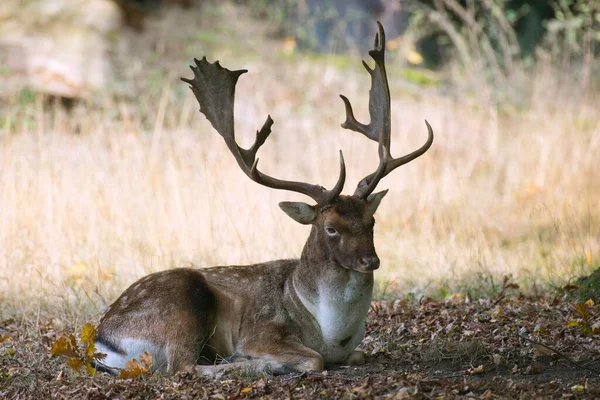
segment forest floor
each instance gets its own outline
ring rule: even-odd
[[[208,398],[221,399],[244,398],[423,398],[596,398],[600,397],[600,353],[599,328],[600,306],[592,303],[570,303],[562,300],[516,297],[471,301],[465,296],[458,295],[444,302],[425,298],[418,302],[405,299],[374,302],[367,321],[367,333],[362,345],[368,355],[363,366],[332,369],[322,372],[276,376],[248,376],[236,371],[214,379],[187,372],[171,376],[145,374],[131,379],[122,379],[99,373],[95,376],[74,372],[61,357],[50,357],[51,348],[58,338],[74,332],[73,327],[57,328],[54,320],[6,320],[0,323],[0,398],[106,399],[111,398]]]
[[[51,357],[52,346],[62,337],[79,334],[85,322],[92,322],[132,281],[165,268],[252,263],[298,256],[308,233],[275,211],[277,202],[291,200],[287,194],[262,190],[242,174],[222,140],[198,112],[197,101],[178,77],[191,77],[188,64],[204,55],[230,68],[252,70],[237,86],[236,123],[241,135],[252,135],[269,113],[278,122],[271,143],[260,149],[262,166],[281,177],[333,183],[339,148],[347,154],[348,182],[376,168],[377,146],[339,128],[344,116],[339,92],[356,101],[357,117],[367,118],[369,81],[359,59],[368,58],[365,50],[341,54],[321,54],[289,49],[290,39],[273,35],[269,24],[233,2],[204,2],[205,6],[188,10],[172,9],[148,19],[145,33],[123,31],[115,43],[115,84],[99,97],[66,110],[26,89],[0,102],[0,399],[361,398],[600,398],[600,306],[592,302],[570,302],[551,288],[572,286],[577,278],[600,268],[600,187],[597,183],[600,137],[597,98],[578,95],[572,69],[567,76],[542,63],[522,81],[495,88],[480,85],[487,76],[441,74],[440,85],[424,85],[432,70],[407,66],[402,51],[388,51],[389,76],[393,98],[394,154],[419,147],[425,139],[425,117],[435,129],[436,139],[430,152],[382,186],[396,195],[378,210],[377,250],[384,266],[378,279],[394,283],[381,289],[368,315],[364,365],[304,374],[249,376],[239,371],[215,379],[187,372],[169,376],[145,374],[129,379],[72,370],[64,357]],[[514,93],[519,101],[498,105],[491,94]],[[388,287],[407,298],[390,297]]]

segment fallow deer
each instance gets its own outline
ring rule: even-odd
[[[278,204],[285,213],[300,224],[312,226],[300,258],[274,261],[254,265],[218,267],[203,269],[180,268],[151,274],[134,283],[108,309],[97,328],[96,347],[108,356],[96,366],[114,373],[145,351],[153,356],[153,368],[162,372],[172,372],[185,368],[216,364],[221,361],[256,362],[272,373],[320,370],[330,365],[363,363],[365,355],[356,348],[364,337],[366,315],[370,307],[374,282],[373,273],[380,265],[373,241],[374,214],[387,191],[373,192],[379,181],[396,168],[413,160],[426,152],[433,143],[433,131],[427,120],[428,139],[418,150],[395,159],[390,155],[390,95],[384,59],[385,39],[383,27],[379,23],[374,48],[369,54],[375,62],[373,70],[363,61],[371,77],[369,102],[370,124],[362,124],[355,119],[350,101],[342,95],[347,118],[341,127],[360,133],[377,142],[380,161],[376,170],[361,180],[352,196],[341,195],[346,176],[343,156],[340,150],[340,170],[337,182],[331,190],[309,183],[280,180],[259,171],[257,153],[270,134],[273,121],[269,115],[249,150],[237,146],[234,131],[234,97],[236,81],[246,70],[231,71],[207,60],[195,60],[193,79],[181,79],[189,84],[200,105],[200,111],[222,137],[241,169],[251,180],[268,187],[301,193],[313,199],[316,205],[299,202],[283,202]]]

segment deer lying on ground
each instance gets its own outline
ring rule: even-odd
[[[375,62],[374,70],[363,62],[371,77],[369,108],[371,122],[367,125],[356,121],[349,99],[341,95],[347,114],[342,127],[360,133],[377,142],[380,161],[376,171],[361,180],[352,196],[341,195],[345,180],[345,163],[340,150],[340,175],[333,189],[327,190],[319,185],[277,179],[258,170],[257,151],[269,136],[273,122],[269,115],[250,149],[243,149],[236,144],[234,132],[234,93],[237,80],[246,70],[231,71],[207,60],[195,60],[194,79],[182,79],[189,84],[200,105],[200,110],[224,140],[239,166],[250,179],[264,186],[301,193],[313,199],[316,205],[299,202],[283,202],[278,205],[286,214],[299,223],[312,226],[300,259],[279,260],[248,266],[233,266],[198,269],[181,268],[151,274],[134,283],[108,309],[97,328],[96,347],[108,356],[96,364],[99,369],[115,372],[145,351],[153,356],[153,368],[162,372],[174,372],[184,368],[207,368],[223,361],[245,364],[254,362],[268,373],[321,370],[330,365],[355,365],[364,362],[364,354],[356,349],[364,337],[366,315],[370,307],[373,288],[373,271],[381,266],[373,242],[374,214],[387,191],[373,192],[379,181],[396,168],[413,160],[426,152],[433,142],[433,130],[426,120],[428,139],[422,147],[402,157],[393,158],[390,153],[390,96],[384,60],[385,40],[383,27],[379,23],[374,48],[369,53]]]

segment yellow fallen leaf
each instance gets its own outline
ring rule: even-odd
[[[580,392],[585,390],[583,389],[585,389],[583,385],[577,384],[579,385],[575,385],[571,387],[571,390],[573,391]]]
[[[145,352],[144,352],[140,358],[141,362],[136,359],[135,358],[127,362],[125,368],[120,370],[119,378],[124,379],[136,378],[140,376],[149,372],[152,364],[152,356]]]
[[[78,357],[77,348],[73,344],[75,341],[74,336],[73,338],[71,334],[72,340],[68,340],[65,336],[59,338],[53,345],[51,349],[51,356],[63,356],[73,358]]]
[[[96,330],[94,326],[90,324],[85,324],[81,331],[81,344],[84,345],[80,347],[74,335],[71,334],[67,337],[61,337],[52,345],[51,352],[51,356],[63,356],[68,358],[67,365],[78,372],[84,365],[88,374],[95,376],[96,370],[92,365],[92,361],[96,359],[100,360],[106,357],[107,354],[99,353],[95,347],[95,342]]]
[[[149,370],[151,368],[153,360],[151,355],[149,353],[145,352],[141,355],[140,359],[141,363]]]
[[[81,341],[86,344],[91,345],[89,344],[93,345],[95,341],[96,333],[96,329],[93,325],[88,323],[83,326],[81,333]]]
[[[592,299],[588,299],[585,303],[585,305],[590,306],[590,307],[595,305],[594,301]]]
[[[96,372],[96,369],[91,365],[91,361],[89,360],[88,360],[85,365],[86,366],[86,370],[89,376],[95,376]]]
[[[119,379],[127,379],[136,378],[142,375],[148,371],[135,359],[131,360],[126,363],[126,368],[120,370]]]
[[[240,393],[243,394],[249,394],[252,390],[252,388],[250,387],[246,387],[242,389]]]
[[[565,326],[568,328],[577,327],[581,325],[582,324],[578,321],[571,321]]]
[[[84,364],[84,361],[80,358],[71,358],[66,361],[67,365],[76,371],[79,371]]]

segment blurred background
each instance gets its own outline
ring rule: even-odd
[[[236,125],[239,144],[247,147],[269,113],[275,121],[273,133],[259,154],[263,171],[274,176],[331,186],[337,177],[337,152],[342,148],[349,169],[345,193],[378,165],[377,144],[339,126],[345,117],[340,92],[352,100],[358,120],[368,121],[369,76],[360,64],[373,42],[377,19],[383,23],[387,36],[387,66],[392,96],[392,153],[397,156],[419,147],[426,139],[425,118],[437,134],[433,147],[424,156],[389,175],[378,186],[392,189],[377,213],[376,245],[383,265],[377,273],[379,297],[396,295],[445,297],[458,293],[493,297],[508,287],[532,294],[553,291],[559,294],[600,267],[600,2],[593,0],[508,1],[504,0],[264,0],[260,1],[158,0],[3,0],[0,4],[0,315],[43,313],[67,317],[96,315],[134,280],[148,273],[193,263],[199,267],[259,262],[277,258],[299,257],[309,230],[283,215],[276,203],[285,200],[308,200],[296,194],[273,191],[250,182],[238,168],[222,140],[202,115],[190,90],[178,78],[192,76],[188,68],[194,57],[218,60],[228,69],[249,69],[237,86]]]

